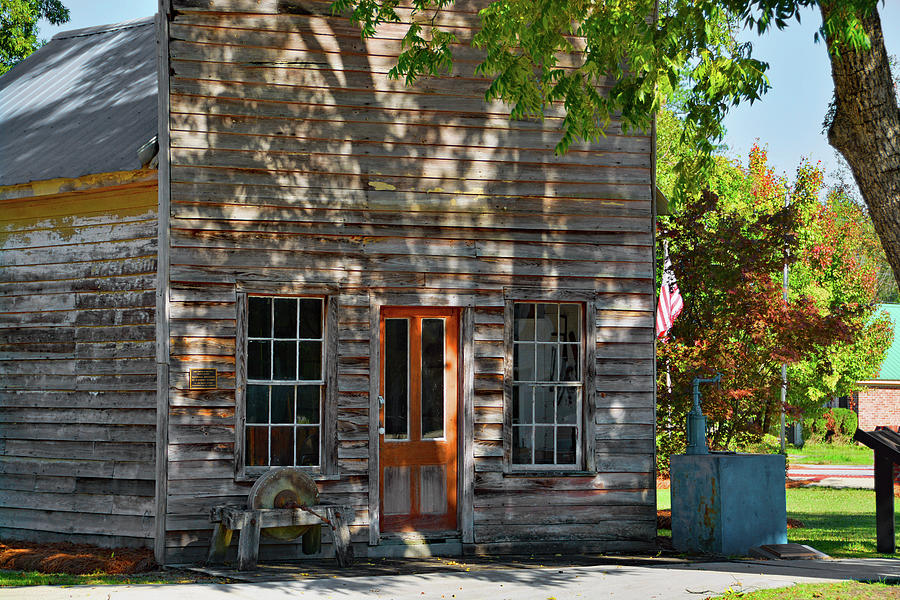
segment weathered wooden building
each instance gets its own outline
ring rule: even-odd
[[[156,398],[155,305],[157,238],[157,172],[151,163],[157,127],[156,27],[153,18],[62,33],[0,79],[0,399],[0,538],[80,539],[107,545],[148,543],[154,532]]]
[[[160,32],[158,246],[148,258],[157,301],[145,313],[155,325],[156,361],[147,350],[137,360],[148,387],[133,393],[156,399],[156,407],[119,407],[140,422],[83,425],[84,415],[103,412],[85,397],[52,417],[73,416],[71,435],[108,436],[120,430],[141,447],[141,469],[155,469],[154,506],[148,508],[158,557],[172,563],[201,559],[210,536],[209,507],[243,500],[257,475],[273,465],[299,465],[315,476],[324,500],[350,505],[356,512],[350,528],[357,554],[638,550],[651,547],[655,534],[653,308],[653,138],[649,135],[623,135],[614,122],[604,140],[554,156],[562,112],[551,112],[543,122],[508,120],[508,107],[483,101],[486,81],[475,74],[478,54],[460,45],[453,73],[406,88],[386,75],[398,56],[402,27],[388,26],[366,41],[346,17],[330,15],[329,3],[312,0],[164,0]],[[25,429],[33,414],[24,385],[8,378],[3,384],[4,430]],[[436,17],[466,41],[478,22],[475,8],[463,1]],[[46,445],[6,440],[2,465],[24,465],[10,450],[23,447],[39,459]],[[51,357],[7,354],[3,373],[18,373]],[[6,294],[4,325],[47,316],[23,316]],[[121,373],[127,357],[113,346],[103,368]],[[295,545],[269,545],[261,555],[299,556]],[[5,258],[3,286],[13,290],[22,278]],[[58,360],[78,381],[83,359]],[[28,284],[38,294],[49,275]],[[95,313],[101,321],[116,313],[112,307]],[[24,376],[37,391],[44,379]],[[4,242],[4,255],[23,245]]]

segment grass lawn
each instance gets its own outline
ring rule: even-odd
[[[874,492],[870,490],[836,489],[817,487],[786,489],[787,516],[802,521],[804,528],[788,529],[788,541],[809,545],[831,556],[838,558],[862,557],[868,558],[897,556],[875,553],[875,503]],[[671,504],[669,490],[657,490],[658,509],[669,509]],[[900,512],[895,512],[895,519],[900,524]],[[659,535],[670,535],[669,530],[661,530]],[[896,502],[895,510],[900,511],[900,502]]]
[[[872,465],[874,460],[872,449],[857,443],[844,445],[820,444],[808,443],[799,449],[789,445],[788,450],[788,462],[798,464],[829,464],[842,465],[846,464],[853,465],[859,464]]]
[[[118,585],[141,584],[163,584],[209,582],[216,582],[215,579],[188,571],[169,570],[129,575],[111,575],[102,573],[83,575],[53,574],[45,574],[34,571],[29,572],[21,571],[0,570],[0,587],[50,585]]]
[[[715,598],[722,600],[731,600],[739,598],[743,600],[890,600],[900,599],[900,586],[894,586],[882,584],[864,584],[857,582],[843,582],[827,584],[800,584],[788,587],[757,591],[748,593],[730,592]]]
[[[876,525],[875,520],[875,496],[872,490],[835,489],[818,487],[787,489],[787,515],[804,523],[804,528],[788,530],[789,541],[809,545],[834,557],[887,557],[896,555],[883,555],[875,552]],[[895,503],[895,522],[897,522],[897,509],[900,503]]]

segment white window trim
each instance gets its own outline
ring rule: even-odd
[[[535,476],[540,473],[549,476],[580,475],[596,473],[595,437],[596,387],[596,319],[598,294],[593,290],[575,290],[569,289],[549,290],[538,288],[504,288],[504,325],[503,432],[503,470],[505,475],[520,475]],[[512,402],[514,381],[513,376],[514,303],[578,303],[582,305],[582,324],[581,381],[582,387],[581,412],[579,416],[578,439],[581,462],[575,466],[563,465],[526,465],[513,463],[512,456],[513,439]]]
[[[267,466],[246,466],[245,461],[246,393],[247,384],[248,296],[266,296],[304,298],[322,298],[324,311],[323,352],[323,380],[305,382],[311,384],[322,383],[324,388],[320,418],[320,465],[315,467],[300,467],[318,479],[332,479],[338,477],[336,424],[337,418],[337,329],[339,305],[337,299],[338,289],[334,286],[307,286],[297,289],[289,284],[238,284],[236,292],[235,378],[235,430],[234,453],[234,480],[239,481],[252,481],[273,467]]]

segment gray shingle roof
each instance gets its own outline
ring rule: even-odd
[[[136,150],[157,134],[157,54],[155,18],[150,17],[117,24],[63,32],[0,78],[0,186],[57,178],[71,178],[92,174],[136,169],[142,166]]]

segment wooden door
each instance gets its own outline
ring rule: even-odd
[[[380,466],[381,530],[387,532],[456,530],[457,526],[457,403],[458,311],[448,308],[430,308],[392,307],[382,309],[380,325],[381,346],[380,419]]]

